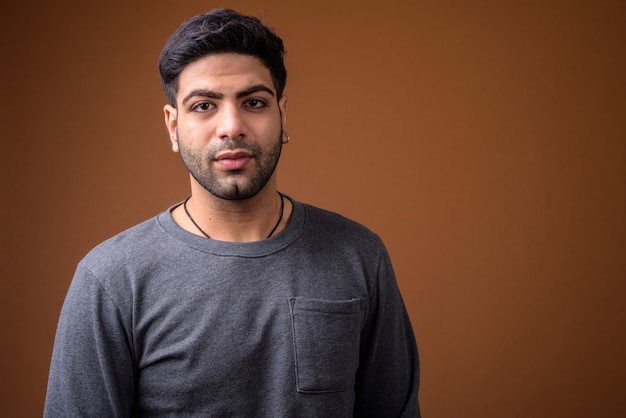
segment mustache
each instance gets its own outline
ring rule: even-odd
[[[212,147],[208,150],[208,155],[212,157],[222,152],[227,151],[244,150],[249,152],[255,155],[259,155],[263,153],[262,147],[255,143],[245,142],[247,141],[239,139],[232,141],[231,140],[225,141],[218,146]]]
[[[259,155],[263,153],[262,147],[254,142],[249,142],[244,138],[239,137],[233,140],[229,137],[227,140],[223,140],[219,145],[212,147],[207,151],[207,155],[211,157],[223,151],[245,150],[257,155]],[[282,146],[282,140],[284,129],[281,122],[280,131],[278,137],[278,141]],[[182,149],[178,128],[176,128],[176,140],[180,149]]]
[[[244,139],[239,138],[235,140],[228,139],[221,142],[220,145],[211,147],[208,151],[209,155],[213,155],[224,151],[243,150],[250,151],[254,153],[258,153],[262,151],[262,148],[257,144],[248,142]],[[182,148],[182,144],[180,142],[180,138],[177,133],[176,140],[180,148]]]

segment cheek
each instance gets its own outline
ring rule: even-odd
[[[265,138],[273,143],[275,138],[280,136],[282,132],[283,124],[282,118],[278,115],[273,123],[267,125],[264,134]]]
[[[179,125],[177,133],[178,134],[178,138],[185,147],[191,149],[198,150],[205,149],[211,138],[211,128],[206,124],[201,124],[197,123],[193,124],[188,123],[184,125]]]
[[[196,123],[187,123],[183,125],[179,125],[179,134],[191,140],[196,140],[202,138],[206,135],[208,131],[208,127],[204,124]]]

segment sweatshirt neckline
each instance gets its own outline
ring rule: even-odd
[[[209,239],[197,235],[187,231],[179,226],[174,220],[171,213],[173,209],[182,204],[182,201],[172,206],[157,216],[157,221],[162,228],[173,238],[187,246],[200,251],[223,256],[256,257],[264,256],[281,250],[287,246],[299,236],[304,226],[305,218],[305,209],[303,204],[292,199],[286,195],[284,196],[290,200],[293,205],[293,210],[290,218],[285,228],[279,233],[269,238],[252,242],[232,242]]]

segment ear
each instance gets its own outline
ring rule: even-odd
[[[172,149],[175,153],[179,151],[177,137],[177,109],[169,104],[164,106],[164,112],[165,122],[170,138]]]
[[[288,96],[284,95],[280,98],[279,102],[279,106],[281,117],[281,119],[283,130],[284,135],[287,136],[287,113],[288,109],[287,102],[287,97]]]

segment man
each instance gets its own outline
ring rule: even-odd
[[[169,103],[163,108],[173,150],[178,153],[190,174],[191,196],[163,213],[100,244],[79,263],[61,313],[53,353],[45,409],[48,417],[185,416],[289,417],[420,416],[417,401],[419,366],[414,336],[386,250],[378,237],[362,226],[329,212],[296,201],[276,191],[276,168],[283,144],[287,144],[287,100],[283,93],[286,81],[283,41],[257,19],[220,9],[188,19],[169,39],[160,55],[159,66],[163,87]]]

